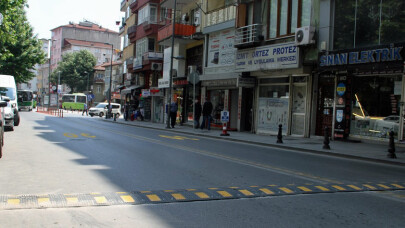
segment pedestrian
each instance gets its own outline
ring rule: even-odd
[[[201,130],[203,130],[204,127],[207,123],[207,129],[210,130],[211,114],[213,110],[213,106],[209,99],[210,98],[206,98],[206,100],[203,106],[202,110],[203,118],[201,126]]]
[[[85,112],[87,117],[88,116],[88,112],[87,103],[84,103],[84,107],[83,109],[82,116],[83,116]]]
[[[197,98],[195,101],[195,108],[194,112],[195,110],[194,117],[194,124],[195,128],[199,128],[200,126],[200,119],[202,111],[202,107],[201,104]]]
[[[127,121],[128,121],[129,113],[129,106],[127,102],[124,106],[124,120]]]
[[[176,120],[178,108],[177,103],[174,101],[173,101],[170,106],[170,116],[171,122],[171,126],[173,129],[176,121]]]

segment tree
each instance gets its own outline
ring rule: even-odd
[[[62,60],[58,65],[57,69],[53,72],[51,78],[52,82],[56,83],[58,79],[58,75],[60,72],[60,78],[61,84],[66,84],[70,88],[72,93],[77,92],[82,92],[86,90],[88,77],[89,77],[89,84],[91,81],[91,76],[93,72],[93,69],[97,62],[96,58],[93,54],[86,50],[80,50],[82,51],[72,53],[68,53],[62,56]]]
[[[26,0],[2,0],[0,3],[0,12],[4,15],[3,23],[0,27],[0,73],[14,76],[17,83],[25,83],[36,76],[33,72],[35,65],[44,63],[45,59],[45,54],[42,49],[42,45],[37,36],[33,36],[33,30],[27,20],[24,7],[26,6]]]

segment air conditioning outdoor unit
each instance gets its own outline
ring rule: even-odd
[[[296,29],[295,36],[295,44],[298,45],[306,45],[315,43],[314,39],[315,29],[314,27],[308,26],[303,26],[305,27],[298,28]]]
[[[200,24],[200,11],[196,11],[194,14],[194,20],[193,24],[196,26],[199,26]]]
[[[189,75],[194,72],[196,72],[197,68],[197,66],[195,65],[190,65],[192,66],[188,66],[188,73]]]
[[[157,71],[161,71],[162,69],[162,63],[156,63],[152,62],[151,65],[151,69]]]

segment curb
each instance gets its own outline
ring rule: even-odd
[[[381,163],[385,164],[401,166],[405,166],[404,162],[384,160],[353,155],[336,153],[331,151],[327,152],[326,151],[301,148],[293,147],[285,145],[273,144],[264,143],[245,140],[222,137],[219,137],[191,132],[185,132],[174,129],[159,128],[151,126],[136,125],[123,122],[103,119],[103,121],[108,122],[116,123],[118,124],[136,127],[159,130],[161,131],[174,132],[184,134],[189,134],[209,138],[229,141],[240,142],[250,144],[282,149],[286,149],[294,151],[316,154],[331,156],[342,158],[353,159],[371,162]]]

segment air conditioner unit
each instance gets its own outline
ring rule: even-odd
[[[315,29],[314,27],[308,26],[303,26],[305,27],[298,28],[296,29],[295,38],[295,44],[298,45],[306,45],[315,43],[314,39]]]
[[[189,66],[188,67],[188,75],[189,75],[194,72],[196,72],[197,68],[197,66],[195,65],[191,65]]]
[[[151,65],[151,69],[157,71],[161,71],[162,69],[162,63],[156,63],[152,62]]]
[[[200,24],[200,11],[196,11],[194,15],[194,20],[193,24],[196,26],[199,26]]]

